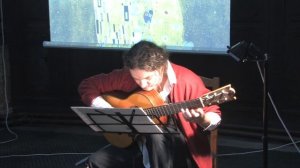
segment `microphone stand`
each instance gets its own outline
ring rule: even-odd
[[[268,79],[267,81],[268,75],[268,58],[267,54],[263,54],[265,55],[265,60],[262,61],[263,71],[263,92],[263,134],[262,138],[263,144],[263,167],[266,168],[268,167],[268,105],[267,101],[268,91]],[[259,67],[259,64],[257,60],[257,64]]]
[[[266,54],[262,54],[258,48],[252,43],[244,42],[246,41],[242,41],[231,47],[228,47],[228,49],[227,53],[234,59],[239,62],[255,61],[260,71],[260,75],[262,76],[263,84],[263,103],[262,108],[263,116],[263,133],[262,137],[263,149],[263,167],[266,168],[268,167],[268,103],[267,101],[269,89],[268,86],[268,55]],[[259,63],[262,62],[262,66],[263,72],[261,72],[261,69]]]
[[[297,150],[300,154],[300,150],[293,139],[285,125],[282,120],[275,105],[271,96],[269,92],[268,73],[268,59],[269,59],[267,54],[262,54],[258,48],[252,43],[248,43],[244,41],[242,41],[229,48],[228,46],[228,50],[227,53],[238,62],[256,61],[257,65],[263,84],[263,134],[262,138],[263,144],[263,164],[264,168],[268,168],[268,104],[267,99],[268,97],[271,104],[272,104],[275,111],[286,132]]]

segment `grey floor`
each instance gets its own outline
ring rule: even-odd
[[[263,145],[262,141],[256,139],[250,138],[231,136],[225,135],[227,136],[220,136],[219,141],[218,162],[219,168],[241,168],[239,167],[247,168],[256,167],[254,168],[265,167],[265,163],[267,163],[267,167],[274,168],[294,168],[299,167],[300,161],[300,154],[292,142],[271,142],[273,141],[268,142],[268,150],[263,151]],[[299,146],[299,140],[294,143]],[[265,161],[264,158],[268,158]]]
[[[100,134],[93,132],[91,129],[84,125],[45,125],[41,124],[37,125],[25,124],[11,127],[11,129],[19,136],[15,141],[0,144],[0,168],[13,168],[17,167],[28,168],[72,168],[72,167],[76,168],[75,164],[82,159],[86,157],[91,153],[107,145],[107,143]],[[256,138],[233,135],[225,135],[219,134],[218,157],[218,168],[256,168],[263,167],[263,161],[262,142]],[[300,154],[293,145],[288,142],[269,142],[268,161],[268,167],[273,168],[298,168],[300,164]],[[0,139],[2,143],[15,137],[4,127],[0,132]]]

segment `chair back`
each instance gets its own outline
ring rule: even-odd
[[[210,138],[209,136],[210,142],[211,152],[213,159],[213,168],[217,168],[217,156],[218,138],[218,129],[217,129],[210,131]],[[220,79],[219,77],[215,77],[211,78],[200,76],[204,83],[207,88],[211,90],[214,90],[220,87]]]

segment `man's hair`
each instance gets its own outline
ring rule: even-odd
[[[123,61],[124,67],[126,67],[130,69],[134,69],[136,68],[148,71],[153,71],[158,69],[164,65],[166,64],[169,59],[169,55],[163,48],[158,46],[154,43],[147,41],[144,41],[144,40],[137,43],[130,48],[128,52],[126,52],[123,56]]]

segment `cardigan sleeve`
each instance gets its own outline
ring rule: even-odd
[[[81,81],[79,85],[78,90],[80,96],[83,103],[89,106],[90,106],[92,102],[96,97],[100,96],[105,93],[113,91],[119,91],[128,92],[132,91],[138,87],[138,86],[133,79],[127,69],[116,69],[109,73],[103,73],[92,76],[85,79]]]

